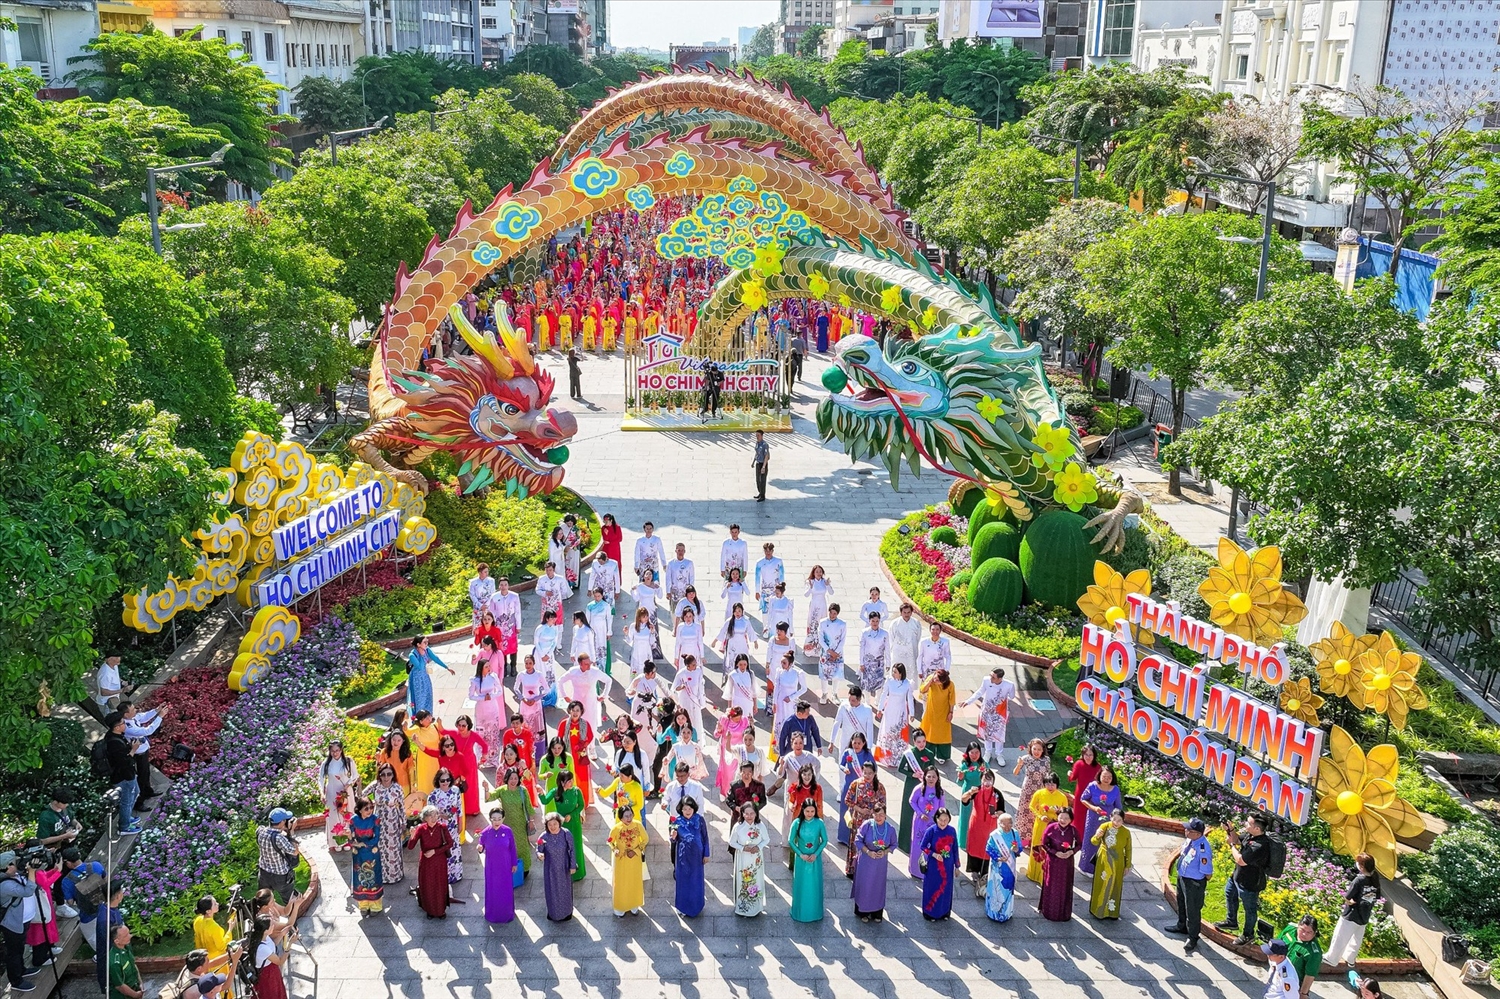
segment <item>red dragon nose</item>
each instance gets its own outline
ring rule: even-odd
[[[538,423],[537,430],[538,436],[548,441],[559,442],[568,440],[575,436],[578,430],[576,420],[573,414],[565,410],[549,409],[546,413],[546,420]]]

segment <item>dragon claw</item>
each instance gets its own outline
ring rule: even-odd
[[[1120,493],[1118,502],[1113,508],[1087,521],[1084,526],[1085,530],[1098,528],[1092,540],[1093,544],[1101,546],[1101,554],[1111,554],[1121,552],[1125,546],[1124,522],[1129,515],[1141,513],[1144,509],[1144,499],[1136,490],[1124,489]]]

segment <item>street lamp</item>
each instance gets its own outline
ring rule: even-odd
[[[1032,139],[1043,139],[1055,142],[1074,145],[1074,153],[1073,176],[1072,183],[1073,199],[1077,200],[1081,193],[1082,139],[1071,139],[1039,133],[1032,133]],[[1051,183],[1065,182],[1062,178],[1047,181]]]
[[[995,128],[1000,129],[1001,103],[1001,95],[1003,91],[1003,83],[999,77],[993,74],[982,71],[975,70],[975,75],[983,76],[996,82],[996,106],[995,113],[996,117]]]
[[[429,110],[429,132],[437,132],[437,119],[441,117],[461,113],[467,110],[466,105],[461,107],[440,112]]]
[[[1267,287],[1268,267],[1274,223],[1275,199],[1276,188],[1274,179],[1264,181],[1239,175],[1219,173],[1209,170],[1206,162],[1197,157],[1189,157],[1184,160],[1184,166],[1197,171],[1199,177],[1208,177],[1264,188],[1266,196],[1265,218],[1257,278],[1255,301],[1263,300]],[[1230,506],[1227,535],[1232,541],[1237,537],[1240,491],[1237,485],[1231,488]],[[1220,236],[1222,241],[1245,245],[1254,245],[1257,241],[1253,238],[1242,236]]]
[[[382,116],[374,125],[363,128],[328,132],[329,136],[332,165],[337,166],[337,157],[338,139],[345,137],[357,136],[380,130],[390,116]]]
[[[160,208],[157,193],[157,184],[156,179],[159,174],[168,174],[190,169],[221,165],[229,149],[233,148],[233,143],[226,143],[206,160],[161,167],[147,167],[146,172],[146,198],[154,250],[159,256],[163,256],[163,250],[159,220]],[[174,226],[168,231],[175,231],[183,226]]]
[[[360,82],[361,86],[362,121],[365,125],[369,125],[368,112],[368,108],[366,98],[366,83],[369,76],[389,68],[389,63],[383,63],[361,74]]]

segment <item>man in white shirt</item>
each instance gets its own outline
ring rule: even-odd
[[[1262,945],[1261,949],[1268,959],[1270,966],[1270,972],[1265,986],[1264,999],[1297,999],[1300,993],[1300,982],[1298,974],[1291,962],[1287,959],[1288,944],[1278,938]]]
[[[477,575],[469,581],[468,590],[474,617],[474,624],[476,628],[481,621],[481,617],[491,597],[495,594],[496,588],[495,580],[490,577],[490,570],[487,563],[480,563],[477,567]]]
[[[826,752],[831,756],[839,756],[848,747],[853,735],[858,732],[864,736],[866,746],[872,750],[875,743],[875,729],[873,709],[863,704],[863,689],[857,685],[850,685],[847,703],[839,708]]]
[[[918,685],[930,675],[940,669],[952,672],[952,660],[950,640],[942,634],[940,625],[935,621],[929,625],[929,636],[921,640],[918,655]]]
[[[663,545],[660,538],[654,535],[654,524],[648,521],[643,524],[643,536],[636,541],[634,550],[633,569],[638,578],[648,569],[659,577],[667,561]]]
[[[621,580],[619,567],[601,548],[597,553],[594,561],[589,570],[588,590],[598,589],[602,591],[603,599],[613,608],[616,596],[621,588]]]
[[[583,705],[584,715],[595,732],[599,732],[606,702],[613,685],[613,680],[607,673],[593,667],[591,655],[583,654],[578,657],[578,664],[563,675],[559,682],[564,702],[577,701]]]
[[[120,707],[126,722],[125,735],[128,740],[139,740],[134,751],[134,761],[136,766],[139,794],[135,810],[147,811],[141,806],[157,795],[153,787],[151,767],[149,760],[150,737],[158,731],[171,705],[165,705],[159,709],[141,710],[130,701],[123,701]]]
[[[105,657],[98,670],[96,684],[96,701],[106,715],[112,711],[121,693],[122,683],[119,668],[122,656],[114,654]]]
[[[736,523],[729,526],[730,538],[722,543],[719,568],[721,577],[727,581],[731,570],[737,568],[741,570],[741,579],[748,568],[748,547],[746,541],[740,538],[740,526]]]
[[[908,602],[903,602],[899,610],[899,615],[888,628],[891,638],[891,664],[901,663],[907,670],[909,676],[917,670],[919,647],[922,637],[921,621],[914,616],[914,606]]]
[[[693,562],[685,557],[685,545],[679,542],[675,547],[675,558],[667,563],[665,573],[662,579],[667,592],[669,606],[675,608],[678,602],[683,599],[687,587],[695,585],[695,567]]]
[[[763,545],[763,558],[756,563],[753,576],[755,591],[757,593],[762,617],[766,614],[769,602],[774,594],[776,585],[784,582],[785,574],[783,561],[774,555],[774,544],[768,542]]]
[[[984,760],[993,759],[997,767],[1004,765],[1004,745],[1008,723],[1009,704],[1018,696],[1015,685],[1006,679],[1003,667],[995,667],[979,689],[957,706],[964,707],[974,704],[979,704],[979,717],[976,729],[977,738],[984,744]]]
[[[871,587],[869,601],[864,603],[861,609],[860,620],[867,622],[871,613],[879,614],[883,623],[889,618],[887,605],[881,598],[881,593],[879,587]]]
[[[701,783],[689,778],[689,765],[680,761],[675,768],[675,778],[666,785],[664,792],[664,807],[669,819],[677,815],[677,806],[685,798],[692,798],[698,805],[699,812],[703,811],[707,800],[705,791]]]

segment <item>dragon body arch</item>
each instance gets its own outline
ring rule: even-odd
[[[876,173],[865,161],[862,148],[849,142],[843,131],[833,124],[826,109],[820,112],[791,94],[789,87],[779,89],[748,74],[694,71],[649,77],[612,93],[592,107],[569,131],[559,146],[558,158],[566,160],[594,141],[600,133],[654,112],[702,110],[725,111],[774,127],[790,144],[809,153],[809,169],[824,173],[847,172],[850,189],[872,198],[890,197]]]

